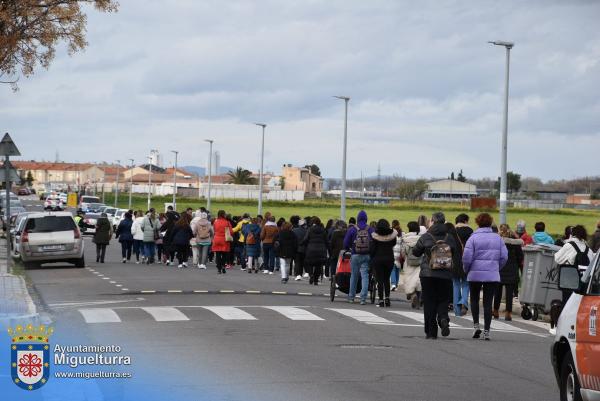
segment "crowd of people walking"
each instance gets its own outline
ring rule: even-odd
[[[268,212],[263,216],[233,216],[220,209],[214,217],[206,208],[178,212],[169,207],[166,212],[157,214],[155,210],[127,212],[114,233],[121,245],[123,264],[133,260],[138,264],[162,264],[183,269],[193,266],[206,271],[208,261],[214,261],[219,275],[237,266],[246,273],[279,274],[283,285],[292,277],[296,281],[308,280],[309,285],[317,285],[333,275],[345,255],[349,257],[351,270],[347,291],[347,302],[354,303],[357,297],[361,305],[366,304],[369,289],[376,291],[377,307],[391,307],[390,293],[402,286],[413,309],[423,308],[425,337],[432,339],[450,334],[450,310],[456,316],[473,315],[473,337],[489,340],[492,320],[499,319],[501,302],[505,296],[504,320],[512,320],[513,298],[517,296],[524,259],[523,247],[532,244],[551,244],[563,247],[554,255],[557,264],[587,266],[600,246],[600,226],[588,245],[586,229],[580,225],[566,227],[564,236],[555,240],[547,233],[543,222],[536,222],[534,235],[528,235],[524,221],[518,221],[514,231],[505,223],[497,227],[489,213],[481,213],[475,218],[476,229],[471,228],[469,215],[460,213],[452,224],[441,211],[429,217],[423,215],[407,223],[404,231],[399,221],[378,220],[369,222],[367,212],[361,211],[347,222],[333,219],[323,223],[318,216],[278,218]],[[105,214],[97,221],[94,239],[97,249],[97,262],[104,263],[106,248],[113,234],[107,218]],[[480,323],[480,300],[482,296],[483,327]]]

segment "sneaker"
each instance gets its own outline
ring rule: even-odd
[[[188,266],[186,262],[184,262],[183,265],[184,268],[187,268]]]
[[[138,261],[134,262],[139,265],[140,263],[139,259]]]
[[[360,305],[366,305],[366,300],[361,300],[360,303]]]
[[[391,291],[395,291],[397,287],[396,285],[392,285],[391,287]]]
[[[155,263],[160,264],[162,264],[162,262],[163,261],[159,260]]]
[[[268,274],[271,275],[275,274],[274,273],[270,271]]]
[[[463,316],[467,315],[468,311],[468,308],[463,304],[461,304],[460,313],[461,311],[461,316]]]
[[[387,307],[391,307],[391,303],[389,298],[386,298],[385,301],[385,306]]]
[[[226,270],[224,269],[222,269],[222,273],[225,274],[226,274]]]
[[[178,267],[178,268],[182,268],[183,266],[183,264],[179,264]]]
[[[126,263],[127,259],[126,261],[126,258],[123,258],[122,261],[122,263]]]
[[[267,270],[263,270],[262,272],[263,274],[267,274],[270,272]]]
[[[247,269],[247,271],[250,275],[252,273],[252,269]]]
[[[243,268],[239,269],[242,271],[246,271],[246,268],[241,267]]]
[[[556,335],[556,328],[550,328],[549,331],[550,334],[552,335]]]
[[[207,269],[206,265],[202,264],[200,265],[200,269],[206,270]]]
[[[441,329],[441,333],[443,337],[447,337],[450,333],[449,320],[444,318],[445,319],[441,319],[439,324]]]
[[[281,281],[282,284],[286,284],[288,282],[288,278],[283,278]]]
[[[474,324],[474,332],[472,337],[473,339],[477,339],[480,338],[482,331],[480,328],[479,324]]]
[[[295,279],[295,281],[301,281],[302,279],[303,278],[299,275],[297,275]]]
[[[171,264],[170,260],[169,262],[168,260],[165,264],[166,266],[170,266]]]
[[[384,301],[379,301],[379,303],[375,306],[378,307],[383,307],[385,306]]]
[[[484,330],[483,335],[483,339],[487,341],[490,341],[490,334],[489,330]]]
[[[349,298],[347,301],[349,302],[347,303],[353,304],[354,303],[354,299],[353,298]]]
[[[308,273],[304,273],[303,276],[303,278],[308,278],[309,276],[309,274]]]
[[[419,306],[419,301],[418,297],[416,293],[413,293],[412,297],[411,298],[411,305],[412,309],[417,309]]]

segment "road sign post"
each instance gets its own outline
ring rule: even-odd
[[[5,156],[4,168],[6,196],[5,219],[4,225],[7,245],[7,257],[6,255],[7,269],[10,265],[10,252],[11,242],[9,241],[10,223],[10,190],[11,176],[10,178],[11,167],[9,159],[10,156],[21,156],[20,152],[12,140],[9,134],[6,132],[0,143],[0,156]]]

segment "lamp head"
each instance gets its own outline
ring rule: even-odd
[[[332,96],[335,98],[347,101],[351,100],[350,99],[350,97],[344,96]]]
[[[211,144],[214,142],[212,139],[205,139],[204,141]]]
[[[502,41],[496,40],[498,41],[488,41],[488,43],[498,46],[503,46],[507,48],[507,49],[511,49],[514,45],[514,43],[512,42]]]
[[[267,124],[261,123],[254,123],[256,125],[264,128],[268,125]]]

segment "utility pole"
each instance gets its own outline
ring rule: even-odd
[[[133,177],[134,159],[129,159],[131,167],[130,177],[129,194],[128,209],[131,210],[132,206],[132,193]]]
[[[259,178],[259,185],[258,208],[258,215],[262,215],[263,185],[263,177],[264,173],[263,169],[264,163],[264,144],[265,132],[266,124],[260,123],[255,123],[255,125],[262,127],[262,131],[261,152],[261,158]]]
[[[174,170],[173,177],[173,198],[172,202],[174,211],[175,210],[177,210],[176,203],[177,183],[177,166],[178,154],[179,152],[175,150],[170,151],[175,154]]]
[[[341,194],[341,203],[340,218],[342,221],[346,221],[346,174],[347,152],[347,133],[348,111],[348,104],[351,97],[343,96],[333,96],[339,99],[344,100],[345,104],[344,134],[343,145],[342,173]]]
[[[207,204],[206,208],[210,213],[211,207],[211,199],[212,169],[212,152],[213,140],[211,139],[204,139],[206,140],[204,141],[209,143],[209,153],[208,174],[208,183]]]
[[[117,162],[116,184],[115,194],[114,207],[117,208],[118,202],[119,181],[120,167],[120,160],[116,160]]]

